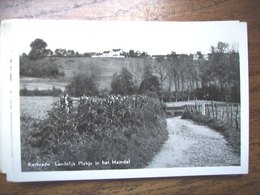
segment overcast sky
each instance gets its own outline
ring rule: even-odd
[[[102,52],[106,50],[117,49],[121,48],[125,51],[132,49],[147,52],[152,55],[157,54],[167,54],[174,50],[177,53],[184,53],[188,54],[200,51],[205,54],[210,52],[210,45],[216,46],[219,41],[226,42],[232,45],[237,45],[238,41],[241,37],[240,30],[240,26],[238,22],[187,22],[183,23],[179,22],[116,22],[94,21],[88,21],[42,20],[21,20],[12,26],[17,39],[19,53],[28,53],[30,50],[30,43],[37,38],[43,39],[48,44],[47,48],[54,50],[58,48],[72,49],[81,53],[86,52]]]

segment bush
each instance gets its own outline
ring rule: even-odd
[[[61,72],[59,69],[58,65],[56,64],[54,59],[47,57],[35,60],[32,60],[27,56],[24,55],[20,57],[20,76],[36,77],[51,78],[55,78],[60,76],[64,76],[64,72]]]
[[[121,73],[118,75],[115,74],[112,79],[111,84],[111,92],[112,94],[129,95],[134,93],[136,86],[134,84],[133,77],[131,73],[124,67],[121,69]]]
[[[163,116],[163,110],[161,104],[158,100],[144,96],[108,96],[105,98],[92,97],[80,102],[80,104],[72,110],[71,114],[67,114],[63,109],[56,105],[48,114],[48,117],[34,125],[34,129],[28,139],[27,145],[31,147],[33,151],[38,151],[37,156],[48,162],[55,162],[53,161],[65,162],[72,161],[76,163],[80,161],[97,162],[101,163],[95,166],[49,167],[50,170],[63,170],[96,169],[141,168],[147,166],[149,161],[153,158],[154,154],[159,151],[161,146],[167,138],[166,122]],[[129,160],[129,163],[120,165],[116,164],[112,164],[112,160],[122,161]],[[102,162],[109,162],[109,164],[102,164]],[[28,167],[23,167],[24,170],[28,170]]]
[[[83,94],[87,96],[94,96],[98,94],[97,84],[94,78],[90,76],[83,74],[78,74],[80,75],[75,75],[72,79],[71,83],[70,84],[66,86],[66,93],[67,93],[73,96],[79,97],[83,95]]]

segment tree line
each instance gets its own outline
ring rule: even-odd
[[[229,101],[240,102],[240,75],[239,54],[236,48],[230,48],[229,44],[220,42],[215,46],[211,46],[210,53],[204,55],[200,52],[188,55],[186,54],[177,54],[174,52],[165,56],[156,58],[157,62],[153,68],[160,82],[160,88],[163,97],[169,98],[173,101],[196,99],[203,99],[221,101]]]
[[[47,43],[43,40],[38,38],[33,41],[32,41],[30,45],[31,49],[27,56],[27,54],[25,53],[21,54],[24,56],[22,57],[27,57],[32,60],[37,60],[45,57],[49,57],[53,56],[58,57],[91,57],[96,54],[99,55],[101,55],[101,53],[90,52],[80,53],[71,49],[69,50],[61,48],[58,48],[53,51],[52,50],[47,48]],[[147,57],[149,56],[145,51],[141,52],[137,50],[136,51],[131,49],[129,52],[122,52],[122,54],[121,55],[125,57]]]
[[[157,97],[165,101],[180,101],[198,99],[203,99],[219,101],[227,101],[240,102],[240,75],[239,56],[238,49],[230,46],[228,43],[220,42],[215,46],[211,46],[209,54],[203,54],[199,51],[195,54],[179,54],[172,52],[166,55],[156,55],[152,61],[145,61],[142,65],[132,64],[128,67],[123,67],[120,72],[116,72],[113,76],[111,82],[111,88],[110,93],[123,95],[138,94],[145,94],[150,96]],[[89,96],[100,95],[98,89],[98,81],[96,72],[86,75],[75,75],[71,82],[66,88],[66,92],[74,96],[80,96],[84,94]],[[47,45],[36,39],[31,45],[31,51],[27,57],[34,56],[36,53],[44,53]],[[64,74],[58,71],[58,67],[52,66],[51,74],[58,76]],[[130,51],[131,56],[136,57],[135,50]],[[44,57],[44,54],[39,54],[36,56]],[[147,57],[150,56],[144,52],[143,55]],[[38,46],[39,44],[43,47]]]

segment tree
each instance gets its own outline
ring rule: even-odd
[[[240,91],[239,54],[236,49],[229,48],[229,44],[221,42],[218,42],[217,46],[211,46],[211,51],[208,55],[206,60],[200,52],[197,52],[196,57],[196,64],[198,65],[200,72],[201,91],[204,95],[203,96],[213,100],[226,101],[231,101],[240,102]]]
[[[132,74],[127,70],[128,69],[124,67],[121,69],[121,73],[119,75],[115,74],[113,76],[111,83],[111,93],[114,94],[126,95],[133,94],[135,90],[135,87]]]
[[[151,66],[147,65],[144,68],[143,80],[142,81],[139,89],[141,93],[148,94],[152,94],[158,96],[160,93],[160,85],[159,81],[157,77],[153,75],[153,70]]]
[[[140,57],[144,58],[149,56],[147,52],[143,51],[140,55]]]
[[[155,95],[159,95],[160,90],[160,86],[158,78],[155,76],[153,75],[151,76],[147,79],[143,80],[140,86],[140,91],[145,94],[148,94],[153,93]]]
[[[167,79],[168,73],[168,65],[167,61],[164,57],[158,56],[160,57],[157,57],[154,64],[153,65],[153,69],[156,74],[157,76],[158,74],[158,77],[160,85],[160,91],[163,91],[164,84],[166,79]]]
[[[229,66],[230,75],[229,80],[230,96],[230,101],[239,102],[240,102],[240,70],[239,55],[238,51],[232,50],[229,54],[229,60],[230,68]]]
[[[128,54],[129,57],[136,57],[136,52],[134,50],[130,50]]]
[[[143,66],[140,62],[139,64],[135,59],[133,60],[132,58],[130,61],[129,59],[129,64],[128,66],[129,70],[131,73],[133,77],[133,81],[135,86],[139,86],[141,82],[142,78]],[[145,61],[142,63],[146,63]]]
[[[181,89],[180,87],[181,95],[181,100],[188,99],[189,101],[191,97],[194,97],[194,95],[192,95],[196,84],[196,77],[197,77],[195,68],[194,63],[194,57],[191,53],[190,55],[185,54],[181,54],[179,55],[180,67],[180,77]]]
[[[228,71],[229,67],[229,61],[228,63],[229,53],[228,55],[229,50],[229,46],[227,43],[219,42],[218,43],[216,47],[211,46],[211,52],[208,57],[209,67],[211,71],[210,78],[211,76],[212,81],[214,81],[214,85],[219,87],[220,99],[220,100],[224,101],[226,99],[225,96],[227,91],[225,90],[227,84],[228,86],[228,81],[230,76],[230,72]]]
[[[46,49],[47,45],[47,43],[41,39],[37,38],[39,39],[36,39],[30,44],[31,50],[28,55],[30,59],[35,60],[42,58],[47,56],[48,53]]]
[[[174,94],[175,101],[184,100],[188,99],[186,100],[194,99],[195,95],[194,90],[199,87],[199,72],[197,63],[195,63],[195,59],[193,58],[199,58],[204,56],[199,52],[194,56],[193,54],[187,55],[189,54],[176,54],[175,52],[171,52],[171,53],[167,55],[167,63],[166,65],[167,69],[165,74],[163,78],[168,78],[168,94]]]
[[[62,76],[64,76],[64,72],[60,71],[60,69],[56,61],[55,61],[51,58],[38,59],[37,61],[33,60],[31,60],[28,56],[24,55],[20,57],[20,75],[23,76],[35,77],[50,78],[56,78]]]
[[[84,94],[87,96],[94,96],[98,94],[98,92],[97,85],[94,79],[88,76],[83,74],[78,74],[80,75],[75,75],[72,79],[72,80],[70,84],[66,86],[66,92],[71,95],[74,96],[79,97],[83,95]]]
[[[207,66],[207,62],[205,58],[201,52],[202,51],[197,51],[197,53],[195,55],[195,63],[198,69],[198,77],[196,81],[196,88],[199,88],[199,84],[198,83],[200,82],[198,82],[200,79],[201,85],[202,89],[203,88],[207,87],[210,80],[209,75],[209,70]]]
[[[142,78],[143,76],[143,80],[148,80],[153,74],[153,69],[151,65],[147,64],[145,64],[143,70],[144,68],[143,73],[143,74]]]
[[[180,68],[181,68],[180,64],[179,55],[174,52],[170,52],[172,53],[167,55],[168,67],[168,85],[169,83],[168,89],[168,93],[170,94],[172,90],[172,81],[174,84],[174,90],[172,91],[175,91],[175,98],[177,102],[179,94],[180,86]]]

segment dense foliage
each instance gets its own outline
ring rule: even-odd
[[[22,55],[20,58],[20,76],[35,77],[51,78],[55,78],[60,76],[64,76],[64,73],[61,71],[60,70],[58,65],[56,64],[55,59],[51,58],[47,58],[47,57],[42,59],[32,60],[26,55]]]
[[[31,50],[28,55],[31,60],[36,60],[47,56],[48,54],[48,50],[46,49],[47,45],[47,43],[41,39],[37,38],[39,39],[36,39],[30,44]]]
[[[153,95],[152,96],[158,97],[160,92],[160,84],[157,76],[153,75],[153,70],[151,66],[150,65],[146,65],[145,67],[144,65],[144,72],[143,76],[142,81],[139,88],[140,93],[149,95],[149,96]]]
[[[73,96],[79,97],[83,95],[90,96],[94,96],[98,94],[97,84],[94,77],[83,74],[78,74],[73,77],[71,82],[70,84],[66,86],[66,93],[67,93]]]
[[[23,153],[23,170],[32,170],[27,166],[27,162],[43,161],[46,162],[61,162],[68,161],[72,162],[85,161],[92,162],[96,161],[100,162],[105,161],[110,163],[106,165],[102,164],[90,166],[58,167],[47,167],[46,170],[90,169],[133,168],[141,168],[147,166],[147,164],[159,150],[161,146],[167,138],[166,122],[163,116],[164,112],[162,105],[158,100],[144,96],[108,96],[105,98],[89,97],[81,100],[78,106],[74,107],[70,114],[66,113],[63,108],[57,105],[50,111],[45,119],[31,125],[31,131],[24,135],[22,141],[23,145],[22,148],[30,148],[31,153]],[[122,161],[125,160],[130,160],[130,164],[111,164],[112,160]]]
[[[117,74],[114,75],[111,82],[111,93],[114,94],[126,95],[133,94],[135,91],[136,86],[134,85],[133,78],[132,74],[124,67],[123,69],[122,67],[121,73],[117,75]]]

